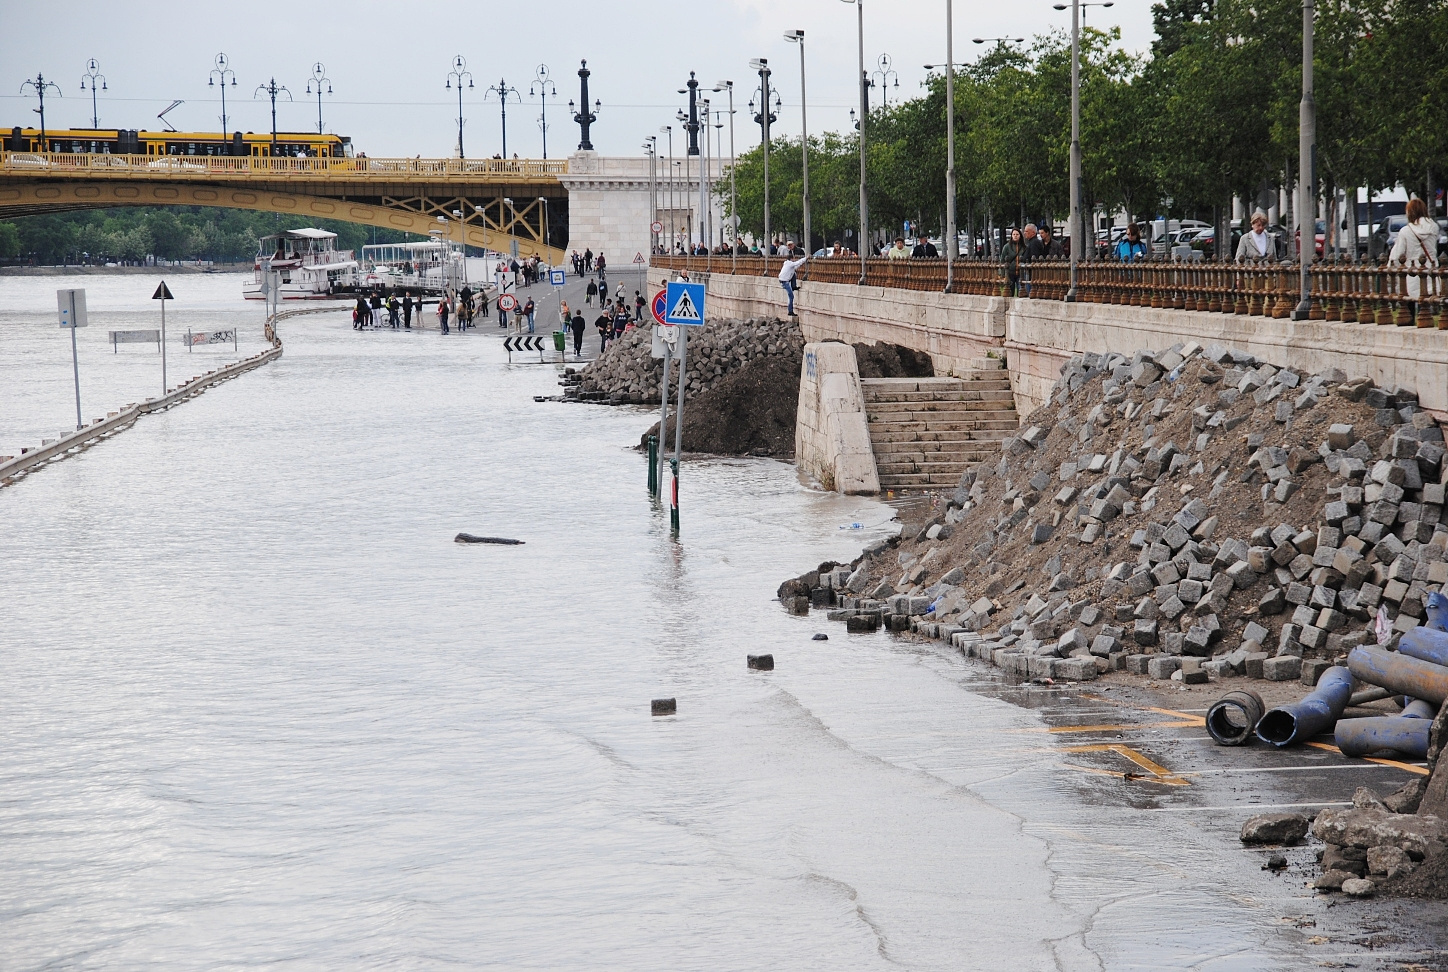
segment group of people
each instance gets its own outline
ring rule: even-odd
[[[421,320],[423,301],[421,296],[414,297],[410,291],[404,292],[400,299],[396,292],[384,297],[381,292],[375,291],[371,294],[359,296],[352,312],[354,329],[362,329],[388,327],[395,329],[412,329],[412,318],[415,310]]]
[[[575,277],[593,273],[596,268],[601,278],[606,272],[606,260],[604,254],[600,251],[596,256],[589,247],[581,254],[575,249],[570,257]]]

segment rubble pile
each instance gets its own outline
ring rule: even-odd
[[[793,374],[798,375],[804,343],[798,323],[766,318],[743,319],[712,319],[702,326],[689,328],[686,362],[687,372],[686,395],[690,397],[703,393],[754,362],[782,358]],[[565,388],[565,397],[619,404],[657,404],[662,376],[662,359],[652,357],[652,327],[636,327],[608,345],[603,354],[588,366],[576,386]],[[671,387],[676,387],[677,376],[671,368]]]
[[[1114,669],[1191,683],[1238,676],[1313,683],[1361,643],[1390,642],[1421,623],[1428,596],[1448,580],[1448,526],[1443,525],[1445,463],[1442,431],[1409,391],[1386,389],[1334,369],[1312,375],[1271,365],[1230,347],[1179,344],[1159,352],[1077,356],[1064,364],[1049,403],[1031,415],[1019,435],[1004,442],[1001,459],[966,472],[943,513],[904,536],[876,544],[848,568],[812,573],[781,586],[780,597],[794,610],[825,607],[855,630],[915,630],[1021,676],[1085,680]],[[1375,623],[1390,629],[1375,638]]]

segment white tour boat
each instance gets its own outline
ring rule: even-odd
[[[245,299],[264,299],[262,284],[267,267],[279,274],[279,297],[283,300],[330,298],[334,289],[355,283],[358,266],[353,251],[335,249],[336,233],[313,228],[291,230],[261,238],[252,281],[245,284],[243,290]]]

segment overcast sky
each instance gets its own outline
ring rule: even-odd
[[[313,63],[323,61],[334,93],[322,101],[325,125],[373,157],[453,154],[456,144],[457,95],[444,88],[454,55],[464,55],[475,86],[464,95],[465,147],[469,156],[490,156],[501,150],[499,105],[486,91],[504,78],[524,99],[508,107],[508,152],[535,158],[542,154],[538,99],[527,96],[538,65],[548,64],[559,96],[548,104],[549,157],[561,157],[576,148],[579,128],[566,117],[566,102],[578,98],[578,60],[589,60],[591,97],[604,103],[591,137],[600,153],[638,155],[643,138],[669,123],[686,99],[676,93],[693,69],[707,87],[724,78],[736,81],[736,143],[741,151],[759,141],[758,129],[743,111],[759,82],[747,65],[751,58],[767,57],[785,106],[775,132],[795,136],[799,130],[799,54],[781,35],[795,27],[806,31],[810,130],[845,129],[857,97],[853,82],[857,53],[855,6],[838,0],[552,0],[546,3],[388,2],[357,0],[339,3],[43,2],[0,1],[0,123],[35,126],[35,98],[18,94],[24,81],[42,73],[62,89],[46,97],[48,127],[90,126],[91,100],[79,85],[89,57],[97,59],[109,89],[100,93],[100,126],[162,129],[155,116],[175,98],[185,102],[167,117],[181,131],[219,129],[220,99],[207,83],[216,53],[226,52],[237,79],[226,100],[231,130],[270,131],[269,105],[252,94],[273,75],[296,99],[278,106],[278,128],[314,132],[318,103],[305,94]],[[926,64],[945,61],[944,0],[864,0],[866,69],[889,53],[897,73],[888,86],[891,98],[917,95]],[[973,60],[981,52],[972,37],[1031,36],[1069,25],[1070,14],[1052,10],[1053,0],[956,0],[954,11],[957,61]],[[1111,9],[1090,8],[1089,23],[1121,26],[1125,48],[1145,51],[1151,42],[1150,0],[1118,0]]]

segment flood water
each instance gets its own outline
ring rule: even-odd
[[[1309,947],[1299,915],[1335,920],[1303,884],[1264,873],[1234,842],[1244,812],[1209,810],[1224,794],[1195,787],[1123,798],[1122,780],[1064,771],[1056,737],[1039,732],[1060,709],[1101,722],[1085,692],[1016,689],[945,649],[786,615],[772,599],[778,581],[896,530],[889,506],[807,489],[784,462],[718,459],[685,462],[680,540],[646,492],[644,461],[629,448],[655,418],[645,410],[533,402],[556,391],[557,366],[508,362],[496,334],[355,332],[342,313],[282,321],[283,357],[0,492],[0,969],[425,968],[700,970],[1314,968],[1327,961],[1396,968],[1422,948]],[[92,324],[147,315],[151,278],[0,278],[0,442],[7,450],[70,427],[69,348],[54,324],[54,289],[87,286]],[[243,326],[241,354],[260,349],[260,308],[243,305],[235,275],[172,280],[180,325]],[[82,331],[82,375],[97,414],[146,394],[155,362],[134,345],[117,355]],[[522,538],[517,547],[455,545],[457,531]],[[745,654],[774,653],[774,673],[747,672]],[[677,717],[651,718],[650,698],[677,697]],[[1252,798],[1270,803],[1280,785],[1265,776]],[[1398,911],[1425,925],[1442,911]]]

